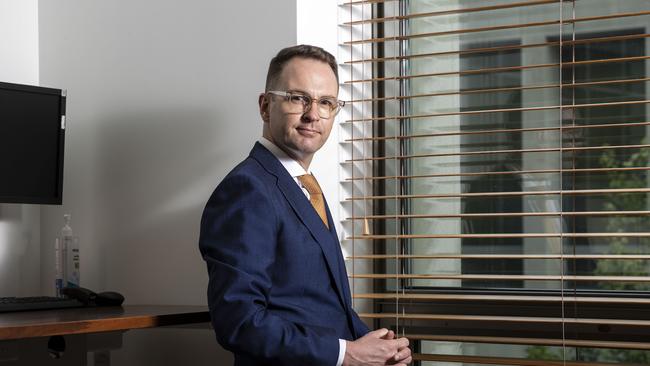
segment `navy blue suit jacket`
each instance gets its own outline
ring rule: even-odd
[[[205,208],[202,219],[199,246],[209,272],[208,300],[213,326],[219,343],[235,354],[235,365],[288,365],[335,366],[339,351],[339,339],[355,340],[369,331],[351,306],[351,298],[344,261],[329,209],[327,213],[330,229],[326,227],[300,188],[275,156],[260,144],[256,143],[249,156],[229,173],[214,191]]]

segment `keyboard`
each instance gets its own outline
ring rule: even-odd
[[[52,310],[69,308],[84,307],[83,303],[75,299],[44,296],[37,296],[33,297],[0,297],[0,313],[7,312],[29,311],[40,310]]]

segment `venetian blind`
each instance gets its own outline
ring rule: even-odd
[[[342,114],[345,230],[355,308],[376,327],[387,326],[415,341],[415,359],[425,365],[439,362],[516,365],[650,363],[650,311],[650,188],[649,49],[650,2],[639,0],[512,0],[431,0],[385,1],[371,0],[340,3],[342,96],[348,103]]]

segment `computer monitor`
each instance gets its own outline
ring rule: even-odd
[[[62,204],[65,127],[65,111],[66,99],[65,90],[0,82],[0,203],[53,204]]]

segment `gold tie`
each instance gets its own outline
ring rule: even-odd
[[[309,174],[298,176],[298,179],[306,190],[309,192],[310,197],[310,201],[313,206],[327,228],[329,228],[325,207],[323,195],[322,191],[318,183],[313,175]]]

